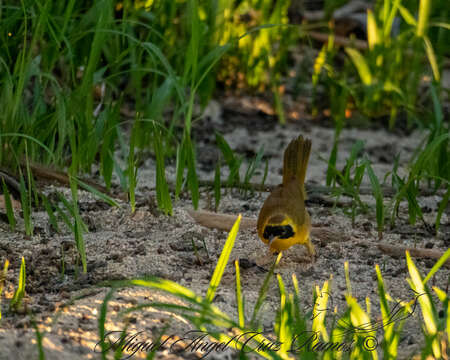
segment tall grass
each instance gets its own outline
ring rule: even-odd
[[[389,116],[389,127],[393,128],[400,112],[407,112],[410,126],[413,122],[419,124],[428,125],[419,115],[421,111],[418,101],[422,90],[421,81],[431,72],[434,83],[439,84],[441,63],[431,40],[428,35],[428,31],[431,21],[430,17],[432,12],[433,4],[428,0],[420,0],[418,9],[407,8],[401,1],[387,0],[389,1],[376,1],[374,10],[367,10],[367,50],[362,51],[352,47],[345,47],[348,61],[340,72],[334,71],[335,67],[336,51],[333,46],[324,47],[315,62],[319,65],[313,76],[313,85],[318,83],[320,69],[328,69],[322,78],[327,85],[330,102],[334,101],[333,91],[336,86],[348,90],[348,96],[345,102],[350,104],[354,103],[357,110],[363,115],[370,118],[377,118],[383,116]],[[394,35],[393,27],[395,19],[400,20],[399,31]],[[448,29],[448,23],[443,22],[438,25]],[[442,4],[436,2],[436,13]],[[418,10],[418,17],[417,21],[413,15]],[[439,45],[438,52],[443,51]]]

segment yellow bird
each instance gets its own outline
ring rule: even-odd
[[[257,225],[258,235],[264,243],[268,244],[271,252],[279,252],[287,249],[295,244],[302,244],[306,246],[310,255],[315,256],[315,249],[309,238],[311,224],[309,215],[305,207],[306,194],[304,184],[309,157],[311,149],[311,141],[300,136],[290,142],[284,153],[283,170],[283,183],[276,187],[263,204],[258,217]]]

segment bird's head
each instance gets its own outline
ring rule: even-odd
[[[287,249],[292,244],[289,240],[295,236],[296,227],[293,221],[286,215],[277,214],[270,217],[266,223],[263,230],[263,239],[269,246],[272,251],[279,251]]]

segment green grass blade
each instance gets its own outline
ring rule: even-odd
[[[265,147],[261,146],[252,162],[249,165],[246,172],[244,179],[244,185],[247,186],[250,182],[252,177],[254,176],[255,172],[259,167],[262,160],[263,154],[264,156],[264,148]]]
[[[32,325],[35,331],[36,337],[36,345],[38,349],[38,359],[41,360],[45,360],[45,354],[43,346],[43,335],[40,331],[35,320],[34,319],[30,322],[32,322]]]
[[[78,252],[81,260],[83,272],[87,274],[87,260],[85,244],[83,233],[88,231],[86,224],[82,220],[78,208],[78,191],[77,182],[75,181],[75,177],[71,175],[70,178],[70,183],[72,198],[72,203],[74,223],[73,226],[75,241]]]
[[[369,177],[371,184],[374,197],[376,201],[376,215],[379,238],[381,240],[384,227],[384,212],[383,195],[381,187],[379,182],[371,166],[370,161],[366,158],[366,163],[367,173]]]
[[[186,149],[183,142],[177,147],[176,160],[176,174],[175,195],[175,199],[179,199],[179,196],[181,192],[183,183],[183,178],[186,162]]]
[[[261,186],[264,186],[265,182],[267,178],[268,172],[268,159],[266,159],[265,164],[264,172],[263,177],[261,182]]]
[[[99,337],[100,341],[99,341],[101,349],[102,357],[103,360],[107,359],[106,355],[107,353],[109,348],[105,341],[105,325],[107,313],[108,303],[112,298],[114,294],[114,288],[113,288],[108,291],[108,292],[105,297],[100,308],[100,311],[98,321],[98,329]]]
[[[19,186],[20,192],[21,203],[25,227],[25,231],[28,236],[31,236],[33,233],[33,227],[31,217],[31,212],[30,201],[31,195],[28,193],[22,173],[20,173],[20,188]]]
[[[230,176],[229,180],[236,183],[240,183],[239,177],[239,173],[240,161],[235,155],[233,151],[225,139],[220,133],[216,133],[216,142],[223,155],[225,161],[230,170]]]
[[[93,187],[88,184],[77,178],[73,178],[74,181],[82,188],[86,190],[107,203],[111,206],[115,206],[118,207],[119,203],[113,199],[113,198],[102,192]]]
[[[440,224],[440,222],[442,215],[447,207],[450,197],[450,187],[449,187],[446,192],[441,201],[440,202],[436,218],[435,224],[436,232],[438,231]]]
[[[172,203],[167,182],[165,176],[164,150],[162,145],[161,138],[161,133],[154,125],[153,130],[153,138],[154,148],[156,159],[156,184],[157,200],[159,208],[162,209],[165,214],[172,215],[173,211],[172,207]]]
[[[14,231],[16,223],[14,212],[10,195],[9,191],[3,178],[2,177],[3,197],[4,195],[5,205],[8,221],[12,232],[13,231]]]
[[[257,321],[257,317],[267,295],[271,279],[273,277],[275,269],[281,259],[282,253],[280,252],[276,259],[269,270],[259,291],[257,300],[255,304],[252,316],[250,323],[250,327],[256,331],[258,330]]]
[[[60,231],[58,225],[57,220],[51,205],[48,199],[45,195],[42,194],[42,202],[47,213],[49,217],[49,221],[50,223],[53,227],[56,232],[58,232]]]
[[[199,190],[198,179],[196,171],[196,165],[194,147],[190,139],[187,137],[187,163],[188,167],[187,182],[191,195],[193,205],[194,209],[198,209],[199,195]]]
[[[55,160],[55,157],[52,151],[44,144],[40,141],[34,137],[25,134],[17,133],[2,133],[4,134],[0,134],[0,138],[3,137],[21,137],[32,141],[39,145],[41,147],[51,156],[52,160]]]
[[[137,183],[137,168],[135,160],[135,151],[136,131],[136,127],[137,121],[135,119],[129,145],[128,162],[127,172],[128,178],[129,192],[129,196],[132,214],[135,212],[135,190]]]
[[[337,134],[336,134],[332,150],[329,157],[327,170],[326,177],[326,185],[329,186],[334,182],[337,174],[336,173],[336,165],[338,150],[338,141]]]
[[[218,208],[220,203],[221,197],[221,183],[220,172],[221,168],[220,163],[220,157],[215,167],[214,184],[214,190],[215,206],[215,210],[216,212]]]

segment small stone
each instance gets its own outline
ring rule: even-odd
[[[248,269],[252,267],[256,266],[256,263],[246,258],[238,259],[240,268],[244,269]]]

